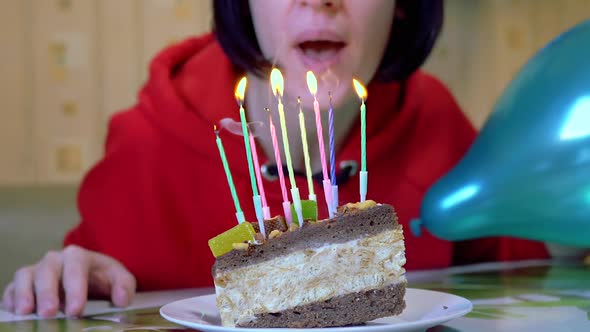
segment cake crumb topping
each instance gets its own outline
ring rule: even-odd
[[[282,232],[278,230],[274,230],[272,231],[271,231],[269,235],[269,239],[273,239],[281,235],[282,233]]]
[[[367,200],[363,202],[352,203],[348,203],[345,205],[338,207],[337,211],[339,215],[345,215],[357,213],[357,212],[368,209],[377,205],[376,201],[371,200]]]
[[[249,246],[249,244],[247,243],[233,243],[232,246],[235,250],[248,250]]]
[[[266,235],[267,238],[273,230],[278,230],[282,232],[287,232],[288,228],[286,221],[282,216],[278,215],[270,219],[264,220],[264,224]],[[253,226],[256,233],[260,233],[260,229],[258,223],[252,223]]]

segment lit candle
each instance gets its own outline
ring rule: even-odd
[[[284,81],[281,72],[276,68],[274,68],[271,73],[271,84],[274,94],[277,98],[279,118],[280,122],[283,144],[291,186],[291,192],[293,201],[300,225],[298,226],[303,226],[303,218],[301,202],[299,195],[299,191],[296,184],[294,174],[290,152],[286,123],[285,119],[284,108],[282,101],[282,97],[284,88]]]
[[[271,219],[270,210],[268,206],[266,198],[263,184],[257,152],[255,140],[253,135],[251,131],[249,131],[249,138],[252,154],[254,165],[256,177],[262,203],[262,207],[264,219]]]
[[[216,136],[216,141],[223,165],[227,180],[236,210],[236,216],[238,223],[244,223],[245,219],[243,212],[241,208],[232,177],[227,160],[222,142],[219,136],[219,132],[214,124],[214,132]]]
[[[269,124],[272,143],[275,157],[275,161],[277,166],[277,170],[283,199],[283,210],[288,224],[291,224],[292,220],[291,210],[286,187],[284,176],[282,169],[282,164],[279,146],[276,133],[276,129],[273,122],[272,117],[268,108],[266,110],[269,114]]]
[[[244,138],[244,142],[248,164],[253,195],[254,205],[258,222],[262,225],[260,229],[262,234],[264,235],[264,228],[263,224],[264,218],[262,210],[262,204],[256,183],[256,179],[250,146],[248,138],[248,132],[245,111],[243,107],[244,96],[247,83],[247,78],[243,77],[238,84],[235,91],[235,96],[239,105],[239,109],[242,128],[242,133]]]
[[[338,207],[338,189],[336,176],[335,153],[334,128],[334,118],[332,100],[332,95],[329,91],[329,138],[330,160],[330,170],[332,197],[332,203],[333,211],[336,211]]]
[[[361,170],[359,174],[360,176],[360,199],[362,203],[366,200],[367,188],[367,179],[368,175],[366,167],[366,108],[365,103],[367,96],[367,92],[364,86],[357,80],[353,78],[353,84],[356,91],[361,101],[360,111],[361,121]]]
[[[301,102],[301,98],[298,98],[299,118],[301,137],[303,149],[306,172],[307,181],[309,194],[309,200],[316,201],[316,196],[314,192],[312,173],[309,154],[305,123],[304,116],[302,109]]]
[[[309,71],[307,73],[307,84],[310,91],[314,98],[314,105],[313,103],[314,110],[320,156],[322,168],[323,176],[323,186],[325,198],[330,218],[334,218],[334,213],[332,196],[331,191],[331,184],[328,175],[326,160],[322,125],[321,120],[319,105],[317,98],[317,80],[313,72]]]

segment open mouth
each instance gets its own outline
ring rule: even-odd
[[[346,47],[346,43],[340,41],[324,40],[308,40],[297,44],[297,48],[304,64],[309,69],[315,71],[322,71],[326,69],[330,66],[338,62],[339,56],[342,50]]]
[[[337,54],[340,50],[346,46],[344,42],[338,42],[323,40],[316,40],[314,41],[306,41],[298,45],[304,55],[309,58],[318,61],[323,61],[328,59],[332,57]]]

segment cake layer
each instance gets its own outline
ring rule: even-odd
[[[378,205],[373,207],[350,214],[346,214],[329,220],[312,224],[306,224],[303,228],[296,231],[285,233],[279,237],[260,245],[253,246],[247,251],[234,250],[217,258],[213,268],[213,277],[219,271],[224,271],[256,264],[260,262],[301,250],[306,249],[320,247],[328,243],[343,243],[361,237],[374,235],[384,231],[393,229],[398,223],[393,207],[389,205]]]
[[[398,315],[404,310],[405,306],[404,298],[406,286],[406,281],[401,281],[382,288],[369,290],[335,297],[324,301],[316,302],[275,313],[268,313],[256,315],[254,320],[239,325],[240,327],[259,328],[276,328],[280,327],[295,328],[310,328],[353,325],[360,324],[377,318]]]
[[[361,235],[342,243],[325,243],[321,246],[314,246],[278,255],[256,264],[247,264],[243,266],[225,270],[216,270],[214,274],[218,305],[224,326],[232,326],[251,321],[258,315],[266,313],[279,313],[284,311],[348,294],[383,288],[389,285],[405,281],[403,266],[405,262],[403,234],[401,225],[392,223],[389,219],[390,227],[381,227],[381,232],[368,236]],[[355,220],[359,224],[367,221]]]

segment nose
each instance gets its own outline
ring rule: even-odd
[[[309,6],[317,8],[328,9],[337,9],[341,6],[342,0],[300,0],[298,1],[301,6]]]

